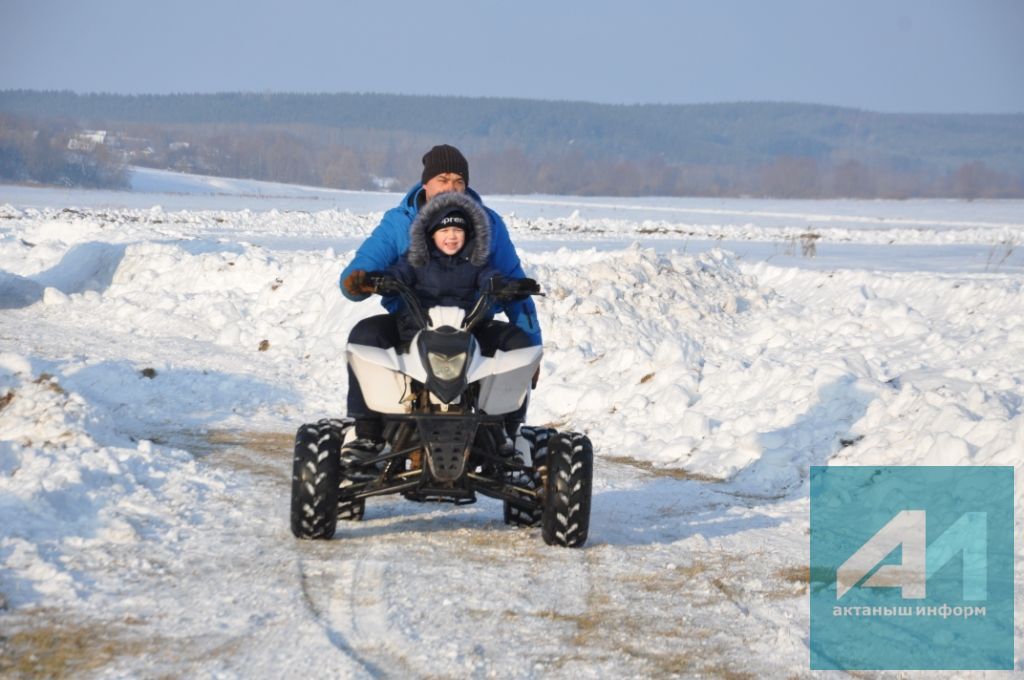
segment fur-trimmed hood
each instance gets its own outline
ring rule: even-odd
[[[414,267],[421,267],[427,264],[429,257],[429,245],[426,233],[430,226],[453,210],[461,210],[469,219],[474,232],[472,238],[467,238],[468,258],[474,266],[484,266],[488,261],[491,238],[490,220],[482,206],[470,196],[460,192],[447,192],[438,195],[421,208],[410,227],[407,257],[410,264]]]

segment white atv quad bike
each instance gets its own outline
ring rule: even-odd
[[[542,347],[536,346],[483,356],[471,329],[488,317],[492,304],[526,294],[540,294],[539,290],[485,291],[469,314],[457,307],[433,307],[425,315],[414,293],[400,281],[382,275],[374,278],[375,293],[401,296],[420,329],[405,351],[349,344],[346,356],[362,388],[368,407],[383,414],[385,447],[378,456],[365,460],[341,461],[340,449],[352,419],[327,419],[300,427],[296,435],[291,504],[291,527],[296,538],[331,539],[339,520],[362,520],[368,497],[400,493],[413,501],[445,501],[462,504],[475,502],[477,492],[504,501],[504,522],[520,526],[541,525],[543,540],[550,545],[581,547],[588,536],[592,481],[593,455],[590,440],[582,434],[521,426],[513,448],[506,442],[505,415],[516,411],[524,403],[541,359]]]

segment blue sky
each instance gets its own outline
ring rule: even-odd
[[[452,3],[392,1],[269,1],[1,0],[0,9],[0,88],[65,89],[81,92],[153,93],[238,91],[367,92],[531,98],[619,103],[697,103],[747,101],[790,101],[827,104],[890,112],[1024,113],[1024,0],[761,0],[586,2],[517,0]]]

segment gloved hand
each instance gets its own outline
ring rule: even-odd
[[[366,295],[373,294],[375,290],[375,286],[371,279],[371,274],[361,270],[355,270],[344,280],[343,285],[348,292],[353,295]]]
[[[398,280],[386,272],[368,272],[367,279],[374,287],[374,292],[383,296],[394,295],[400,293],[400,285]]]
[[[540,288],[536,281],[530,278],[513,279],[509,278],[503,279],[498,279],[492,281],[492,286],[495,294],[499,299],[514,300],[523,300],[533,295],[540,294]]]

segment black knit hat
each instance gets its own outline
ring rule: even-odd
[[[455,227],[463,230],[467,241],[473,236],[474,232],[472,223],[466,214],[462,211],[457,209],[453,209],[440,214],[427,228],[427,237],[432,237],[435,232],[441,229]]]
[[[464,181],[469,184],[468,162],[461,152],[456,148],[446,144],[435,146],[424,155],[422,160],[424,167],[421,180],[424,184],[438,175],[444,173],[455,173],[461,175]]]

